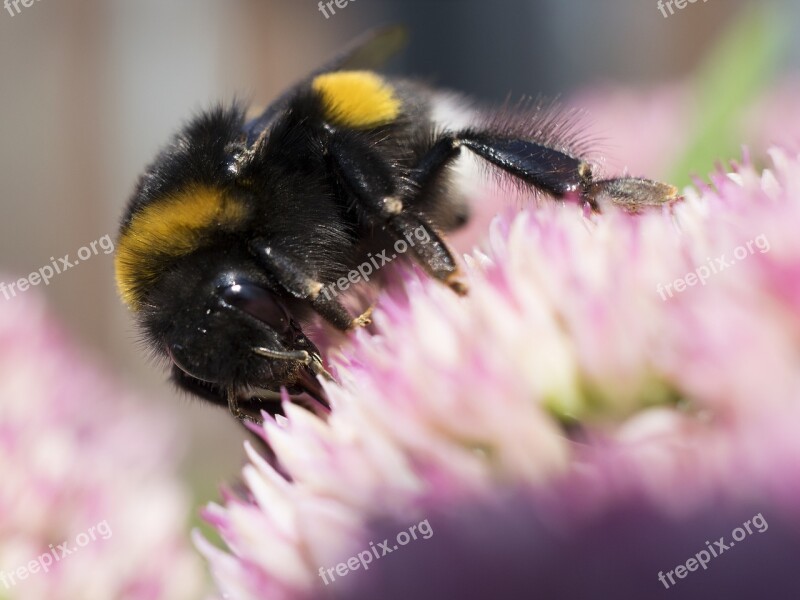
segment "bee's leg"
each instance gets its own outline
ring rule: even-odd
[[[202,381],[187,374],[175,365],[172,366],[171,379],[175,385],[184,390],[213,404],[223,407],[227,407],[233,416],[243,422],[247,420],[259,423],[262,409],[270,415],[283,414],[280,401],[270,402],[261,402],[256,405],[247,399],[237,397],[233,391],[224,389],[218,385]]]
[[[645,179],[627,177],[598,181],[594,180],[590,163],[533,141],[495,137],[490,134],[467,131],[457,135],[444,137],[437,141],[415,170],[412,177],[421,190],[438,176],[459,153],[462,147],[467,148],[485,160],[534,187],[558,198],[576,192],[595,210],[599,210],[602,203],[610,202],[634,212],[648,206],[656,206],[676,200],[678,196],[678,190],[673,186]]]
[[[313,309],[328,322],[338,329],[344,331],[365,325],[369,322],[367,314],[353,318],[341,303],[336,298],[337,292],[330,286],[326,287],[295,260],[283,254],[263,240],[255,239],[250,244],[250,249],[271,276],[276,279],[277,284],[292,296],[308,301]]]
[[[589,184],[586,194],[592,198],[595,203],[601,205],[606,202],[610,202],[630,212],[638,212],[649,207],[656,207],[669,204],[680,199],[679,189],[672,185],[643,178],[624,177],[597,181]]]
[[[415,238],[420,239],[419,230],[425,232],[428,241],[424,243],[413,243],[408,245],[408,251],[430,275],[445,283],[460,295],[466,292],[466,285],[461,281],[457,263],[449,247],[430,222],[424,215],[410,212],[405,206],[394,175],[386,162],[367,145],[341,136],[332,138],[330,154],[333,168],[342,184],[358,201],[359,206],[367,219],[389,230],[396,239],[409,242]]]

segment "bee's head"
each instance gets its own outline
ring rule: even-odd
[[[282,386],[320,393],[314,370],[321,370],[317,350],[291,317],[246,249],[240,249],[254,212],[251,194],[239,183],[236,167],[245,147],[242,111],[234,107],[209,111],[188,123],[145,171],[128,206],[117,241],[115,263],[119,292],[141,325],[146,340],[158,354],[170,359],[183,387],[197,384],[195,392],[220,402],[231,391],[257,396],[264,390],[279,391]]]
[[[244,149],[243,114],[237,106],[225,109],[220,107],[199,115],[178,132],[141,176],[123,217],[117,242],[116,267],[117,285],[122,298],[135,312],[147,296],[151,285],[170,263],[207,245],[212,232],[234,232],[245,227],[251,212],[245,195],[237,184],[236,165]]]
[[[234,248],[214,248],[183,258],[153,286],[146,303],[139,312],[141,325],[150,344],[160,354],[167,357],[180,372],[180,383],[192,382],[213,392],[221,404],[230,392],[241,398],[272,399],[284,386],[291,393],[305,391],[318,399],[322,395],[315,373],[322,371],[319,352],[294,320],[289,307],[274,293],[264,275],[252,262],[246,251],[239,252]]]

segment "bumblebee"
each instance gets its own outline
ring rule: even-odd
[[[121,222],[115,261],[118,289],[155,354],[169,360],[173,382],[195,395],[225,407],[238,419],[257,418],[259,411],[278,412],[280,388],[326,402],[319,378],[327,376],[320,353],[300,326],[315,312],[338,330],[350,330],[368,323],[368,314],[353,317],[327,288],[381,250],[425,230],[427,243],[410,244],[408,257],[460,295],[466,292],[456,261],[442,234],[466,223],[470,211],[449,189],[457,159],[467,152],[515,181],[554,198],[578,197],[593,211],[612,203],[633,211],[677,200],[675,187],[641,178],[597,179],[563,117],[538,104],[483,113],[454,108],[462,102],[455,94],[438,91],[414,81],[383,76],[374,71],[404,43],[405,30],[393,26],[371,33],[282,95],[260,115],[248,121],[242,106],[218,107],[192,119],[158,155],[139,181]]]

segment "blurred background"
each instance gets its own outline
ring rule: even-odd
[[[354,0],[326,19],[315,0],[171,0],[38,0],[14,16],[4,9],[0,14],[0,280],[10,282],[33,271],[104,236],[115,238],[118,218],[140,172],[182,121],[210,103],[238,96],[263,105],[358,34],[377,24],[403,22],[411,29],[411,44],[390,69],[471,94],[481,101],[503,101],[509,94],[563,96],[596,85],[648,86],[689,77],[723,30],[750,3],[740,0],[699,0],[665,19],[654,0]],[[119,378],[140,389],[154,402],[172,405],[192,437],[187,469],[200,502],[216,496],[216,482],[236,476],[241,456],[241,432],[225,412],[180,398],[166,381],[166,374],[146,361],[127,313],[116,296],[111,255],[101,253],[37,288],[82,345]],[[779,68],[786,71],[800,67],[800,38],[793,36],[780,58]],[[794,30],[800,21],[800,2],[775,2],[783,21]],[[603,137],[613,139],[613,131],[599,131]],[[1,303],[26,301],[24,295]]]

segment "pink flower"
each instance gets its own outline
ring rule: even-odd
[[[332,359],[339,385],[327,385],[334,409],[327,421],[287,403],[287,419],[265,422],[262,435],[274,450],[286,479],[249,447],[250,463],[243,474],[250,494],[208,507],[207,515],[229,546],[230,554],[197,538],[222,592],[235,599],[347,596],[381,575],[352,572],[345,581],[323,582],[321,573],[358,554],[380,535],[435,515],[442,518],[454,551],[462,543],[447,524],[448,507],[496,505],[508,494],[520,494],[545,523],[578,542],[592,524],[632,502],[660,523],[645,540],[677,530],[685,541],[695,542],[684,525],[698,519],[721,524],[721,513],[712,519],[715,500],[723,497],[730,518],[742,507],[761,507],[782,522],[800,525],[795,499],[800,481],[796,427],[800,413],[800,235],[800,158],[773,149],[771,167],[760,174],[749,164],[713,176],[713,185],[686,192],[686,200],[669,211],[632,216],[615,211],[587,219],[576,205],[551,204],[494,222],[487,248],[466,257],[471,293],[464,299],[413,271],[404,272],[404,284],[380,297],[373,331],[361,331]],[[520,575],[532,590],[549,570],[536,563]],[[446,559],[448,544],[439,550],[443,565],[459,568]],[[400,564],[415,563],[408,547]],[[547,537],[537,525],[529,534]],[[499,597],[515,597],[508,587]],[[781,542],[771,549],[781,557]]]
[[[34,600],[144,600],[197,598],[202,591],[203,573],[183,533],[189,504],[186,492],[175,480],[176,455],[174,423],[165,415],[117,387],[88,362],[45,313],[40,301],[31,293],[0,305],[0,474],[0,598]]]

